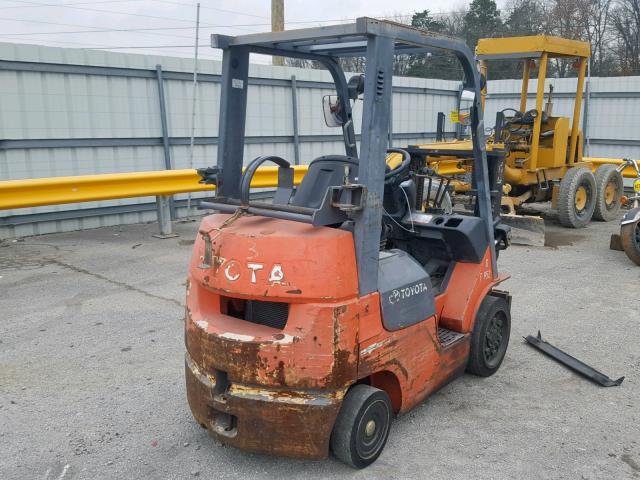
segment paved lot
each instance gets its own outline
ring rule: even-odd
[[[579,232],[550,227],[549,243],[555,247],[535,248],[515,246],[500,256],[500,268],[513,274],[507,285],[514,297],[511,344],[501,371],[489,379],[462,377],[395,422],[387,448],[377,463],[364,471],[355,471],[332,459],[319,462],[298,461],[246,454],[220,445],[193,421],[184,397],[182,309],[185,273],[196,223],[176,225],[180,238],[167,240],[154,239],[155,225],[142,225],[46,236],[0,244],[0,479],[196,478],[431,478],[436,479],[491,478],[640,479],[640,268],[633,266],[622,253],[608,250],[609,234],[617,230],[616,224],[594,224]],[[602,389],[575,375],[523,343],[522,336],[539,330],[551,341],[612,376],[627,375],[622,387]]]

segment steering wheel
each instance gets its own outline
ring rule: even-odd
[[[275,163],[278,167],[278,181],[276,193],[272,203],[281,204],[287,204],[290,198],[293,190],[294,171],[289,162],[280,157],[268,155],[258,157],[251,161],[244,172],[241,179],[240,200],[243,207],[249,206],[249,197],[251,182],[258,168],[264,163],[268,161]]]
[[[513,117],[506,117],[506,124],[519,123],[530,125],[534,123],[537,116],[538,116],[538,112],[535,108],[524,112],[522,112],[512,108],[506,108],[501,111],[503,114],[509,111],[514,113]],[[545,121],[546,116],[543,112],[543,121]]]
[[[396,167],[385,173],[385,180],[387,180],[405,172],[409,167],[411,160],[411,156],[406,150],[397,148],[389,148],[386,153],[397,153],[402,155],[402,162]]]
[[[504,114],[507,112],[513,112],[513,116],[508,118],[505,114],[505,118],[506,124],[509,124],[521,121],[524,115],[524,113],[520,111],[513,108],[506,108],[500,111]]]

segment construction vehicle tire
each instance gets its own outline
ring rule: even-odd
[[[509,305],[504,298],[488,295],[482,301],[476,316],[471,338],[470,352],[467,365],[467,371],[476,375],[486,377],[493,375],[499,368],[505,356],[509,340],[511,319]]]
[[[611,164],[606,164],[597,168],[595,175],[597,195],[593,218],[600,221],[612,221],[618,219],[621,203],[621,199],[624,187],[623,180],[621,173],[616,170],[616,166]]]
[[[620,234],[622,246],[624,251],[630,260],[632,260],[635,264],[640,266],[640,219],[638,221],[621,226],[621,230]]]
[[[363,384],[359,384],[352,387],[345,396],[332,433],[330,443],[333,454],[343,462],[355,468],[363,468],[374,462],[379,456],[386,445],[393,413],[391,402],[386,392],[371,386]]]
[[[597,193],[595,177],[589,169],[581,167],[575,167],[568,170],[560,182],[557,205],[559,218],[561,224],[566,227],[573,228],[581,228],[586,226],[592,218],[595,207]]]

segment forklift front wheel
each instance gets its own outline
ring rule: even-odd
[[[351,388],[345,396],[331,436],[331,448],[335,456],[345,463],[359,469],[368,466],[378,458],[384,448],[388,437],[392,415],[392,405],[386,392],[368,385],[358,384]]]
[[[482,302],[477,313],[471,339],[471,347],[467,367],[467,371],[476,375],[486,377],[493,375],[499,368],[504,358],[508,345],[510,333],[510,312],[508,304],[504,298],[487,295]]]

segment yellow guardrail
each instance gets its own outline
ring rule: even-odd
[[[115,199],[133,197],[170,195],[180,193],[212,190],[216,187],[199,183],[200,178],[194,169],[171,170],[60,177],[4,181],[0,181],[0,210]],[[277,167],[268,166],[259,168],[253,178],[252,187],[258,188],[273,187],[277,185]],[[451,175],[465,173],[460,160],[444,159],[439,163],[437,170],[440,175]],[[585,157],[584,160],[592,163],[594,171],[598,166],[605,164],[618,165],[622,163],[621,159]],[[295,171],[294,182],[298,186],[308,169],[307,165],[293,166]],[[624,177],[635,178],[637,173],[629,166],[623,173]]]
[[[191,169],[155,171],[47,178],[0,181],[0,210],[113,199],[136,197],[166,195],[189,192],[212,191],[215,187],[198,183],[201,179],[195,170]],[[277,186],[277,167],[263,167],[258,169],[253,178],[252,186],[258,188]],[[299,184],[308,169],[307,165],[293,166],[295,171],[294,184]]]

